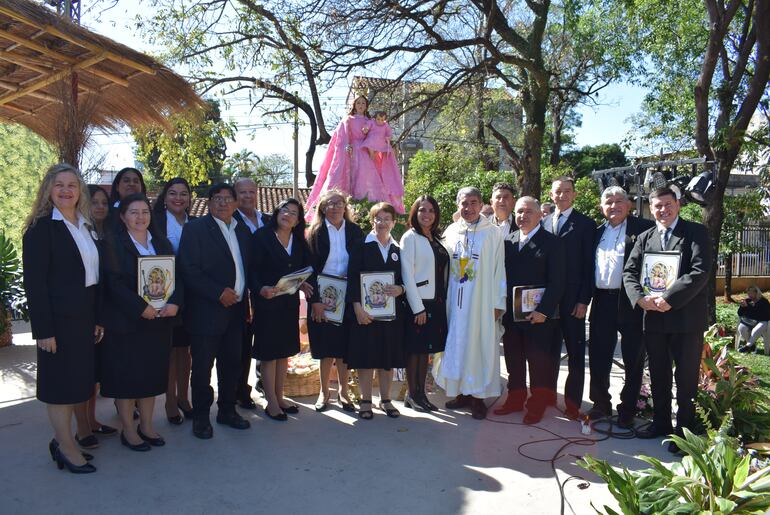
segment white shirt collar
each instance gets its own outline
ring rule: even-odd
[[[537,224],[528,234],[524,234],[523,230],[520,229],[520,240],[528,241],[538,232],[540,228],[540,224]]]
[[[377,237],[376,233],[372,232],[368,233],[365,239],[365,243],[368,243],[373,241],[376,242],[382,247],[382,245]],[[390,246],[391,245],[396,243],[391,234],[387,243],[384,248],[389,248]]]
[[[212,217],[219,226],[224,229],[228,231],[233,231],[237,225],[238,223],[235,217],[231,217],[231,222],[229,226],[223,221],[212,215]]]
[[[185,214],[184,222],[181,224],[179,224],[178,220],[177,220],[175,215],[173,214],[168,210],[166,210],[166,214],[167,220],[168,222],[170,220],[174,222],[178,225],[182,226],[188,222],[190,220],[186,212]]]
[[[557,209],[554,213],[554,217],[558,218],[559,214],[563,215],[565,218],[569,217],[571,213],[573,210],[573,206],[571,206],[571,207],[561,212]]]
[[[63,215],[59,209],[54,206],[52,210],[51,217],[52,220],[63,221],[69,223],[69,221],[65,219]],[[78,220],[77,228],[79,229],[82,228],[85,223],[85,220],[82,215],[78,212],[76,212]]]
[[[656,222],[657,229],[659,233],[665,232],[667,228],[662,224],[657,221]],[[670,226],[668,228],[669,228],[673,231],[677,224],[679,220],[679,217],[677,216]]]
[[[327,219],[325,219],[325,222],[327,229],[341,232],[345,230],[345,226],[346,222],[344,218],[343,217],[342,223],[339,229],[338,229]]]

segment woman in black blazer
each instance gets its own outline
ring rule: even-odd
[[[254,232],[253,257],[251,262],[249,284],[254,310],[254,329],[255,339],[253,351],[254,357],[261,361],[260,369],[267,405],[264,410],[271,419],[282,421],[287,420],[287,414],[298,413],[298,408],[284,399],[283,388],[289,357],[299,352],[299,293],[279,295],[275,286],[281,277],[311,265],[311,257],[304,234],[305,225],[302,205],[296,199],[290,198],[283,201],[276,207],[268,224]],[[301,287],[307,298],[312,293],[312,289],[306,281]]]
[[[140,171],[131,167],[125,167],[118,172],[115,176],[110,189],[109,206],[109,212],[105,224],[105,232],[112,232],[120,227],[120,219],[118,210],[121,200],[129,195],[139,193],[146,194],[146,186]]]
[[[317,282],[318,274],[345,277],[347,272],[349,256],[353,246],[359,245],[364,235],[359,226],[354,223],[350,215],[346,196],[338,190],[329,189],[321,197],[308,233],[308,240],[315,272],[309,281],[313,288],[313,295],[307,300],[312,309],[308,321],[308,328],[312,358],[320,360],[320,374],[321,390],[315,406],[316,411],[324,411],[328,408],[330,375],[332,363],[336,363],[339,386],[338,400],[343,410],[350,412],[356,411],[348,394],[348,368],[343,359],[347,350],[347,339],[351,317],[345,318],[340,326],[327,321]],[[346,311],[352,310],[352,306],[346,306]]]
[[[103,396],[115,398],[122,424],[121,443],[132,450],[147,451],[153,446],[161,446],[166,443],[154,430],[152,420],[155,397],[166,391],[172,330],[184,293],[180,275],[175,273],[175,289],[165,306],[158,310],[137,293],[138,275],[138,260],[139,256],[173,255],[172,245],[166,239],[149,231],[151,220],[149,202],[143,194],[132,194],[122,199],[119,210],[121,223],[116,233],[108,236],[104,260],[105,296],[103,319],[107,335],[100,355],[101,373],[101,391]],[[133,427],[133,405],[139,408],[139,427]]]
[[[412,315],[405,325],[405,346],[408,357],[406,370],[409,393],[403,404],[421,411],[434,411],[438,408],[429,401],[425,392],[425,384],[428,368],[428,354],[443,352],[447,335],[446,294],[448,275],[449,254],[442,244],[440,230],[440,210],[437,201],[431,196],[423,195],[416,199],[410,210],[408,221],[410,228],[401,238],[401,267],[406,296]]]
[[[95,382],[95,342],[101,339],[104,330],[96,324],[97,285],[99,280],[99,257],[89,220],[89,192],[77,169],[66,164],[58,164],[49,169],[40,186],[23,235],[24,286],[27,294],[33,336],[37,341],[37,398],[47,404],[48,415],[56,435],[49,445],[50,454],[60,468],[66,467],[72,473],[90,473],[97,469],[86,461],[92,456],[81,454],[70,431],[74,406],[88,400],[93,394]]]
[[[189,336],[179,317],[179,323],[173,328],[172,344],[165,404],[166,415],[169,422],[175,425],[182,424],[185,419],[192,420],[192,408],[188,394],[190,383],[191,361]],[[168,180],[153,207],[153,222],[156,234],[163,236],[172,244],[174,255],[177,255],[183,227],[186,223],[197,217],[189,216],[192,194],[189,184],[184,178],[178,177]]]
[[[390,390],[392,379],[392,369],[404,367],[403,331],[405,309],[401,298],[395,298],[396,318],[389,321],[375,320],[362,307],[360,280],[361,272],[394,272],[394,284],[384,286],[383,292],[385,296],[400,297],[405,293],[401,278],[400,249],[390,234],[395,224],[396,213],[393,206],[385,202],[379,202],[370,209],[370,218],[374,228],[359,245],[355,245],[349,260],[348,275],[347,301],[352,303],[356,321],[351,324],[347,358],[348,367],[358,370],[361,395],[359,417],[368,420],[373,418],[372,405],[372,386],[374,369],[378,369],[380,396],[380,408],[391,418],[399,417],[399,413],[390,401]]]

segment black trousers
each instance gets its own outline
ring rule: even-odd
[[[581,409],[585,378],[585,356],[586,352],[585,319],[578,319],[570,314],[574,304],[571,305],[569,311],[561,311],[559,321],[568,357],[568,373],[564,393],[566,408]],[[559,365],[557,362],[556,373],[558,378]]]
[[[236,399],[241,400],[247,400],[251,398],[252,387],[248,384],[248,380],[251,368],[254,335],[252,323],[244,323],[241,353],[241,366],[239,379],[237,387]]]
[[[618,319],[618,293],[596,290],[593,300],[588,349],[590,374],[589,395],[595,406],[607,412],[611,412],[610,376],[617,340],[617,332],[621,333],[621,350],[625,373],[624,384],[620,397],[621,402],[617,407],[619,415],[624,417],[633,416],[637,411],[635,406],[641,386],[643,374],[645,353],[642,337],[641,319],[638,324],[630,323],[621,324]]]
[[[507,324],[503,338],[505,362],[508,373],[508,398],[505,402],[515,402],[523,405],[525,401],[528,410],[542,413],[549,403],[550,399],[556,397],[554,372],[558,370],[561,345],[557,321],[548,320],[541,324],[531,324],[527,322],[516,322]],[[527,401],[526,371],[529,366],[529,383],[531,396]]]
[[[236,392],[241,368],[241,353],[244,323],[239,310],[233,309],[233,315],[224,333],[217,335],[190,334],[192,363],[191,380],[192,405],[195,420],[208,419],[210,407],[213,403],[214,393],[211,384],[211,370],[216,360],[218,387],[218,397],[217,402],[220,413],[229,413],[235,411]]]
[[[676,417],[678,434],[683,428],[694,429],[695,415],[694,399],[698,389],[700,362],[703,345],[703,332],[675,333],[665,333],[646,330],[644,334],[644,342],[649,358],[654,413],[652,422],[661,429],[671,429],[672,377],[676,380],[678,410]],[[675,368],[672,372],[672,360]]]

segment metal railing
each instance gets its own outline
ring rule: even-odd
[[[746,245],[751,246],[754,250],[747,252],[734,254],[732,260],[732,273],[734,277],[747,276],[770,276],[770,226],[747,226],[742,229],[741,239]],[[725,273],[725,255],[719,255],[718,264],[717,276],[723,277]]]

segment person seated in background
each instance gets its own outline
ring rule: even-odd
[[[770,302],[763,296],[761,291],[755,284],[746,289],[748,297],[740,302],[738,310],[738,315],[740,319],[738,327],[738,331],[741,341],[746,342],[744,345],[739,346],[739,352],[753,352],[756,348],[756,343],[758,338],[762,337],[764,341],[764,350],[765,354],[770,355],[770,306]]]

